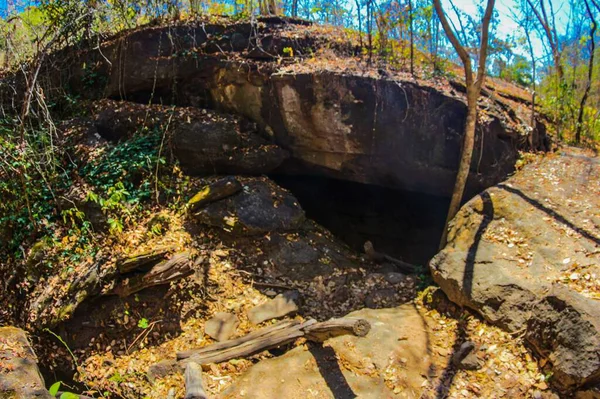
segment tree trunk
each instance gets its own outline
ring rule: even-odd
[[[449,222],[452,220],[459,210],[469,174],[470,167],[474,146],[477,117],[477,100],[479,93],[474,91],[474,87],[467,91],[467,96],[468,108],[463,141],[463,146],[457,175],[447,217],[440,244],[440,250],[446,245]]]
[[[533,136],[535,129],[536,124],[535,121],[535,111],[536,89],[536,74],[535,55],[532,42],[528,27],[524,29],[527,41],[531,59],[532,65],[532,91],[531,114],[531,126],[532,130],[529,136],[530,151],[534,149]]]
[[[492,17],[495,0],[488,0],[482,23],[481,36],[478,60],[477,76],[474,81],[470,55],[461,44],[447,19],[440,0],[434,0],[434,6],[446,35],[458,54],[464,66],[467,98],[467,112],[461,156],[459,167],[444,230],[440,242],[440,250],[446,245],[449,222],[453,219],[460,207],[469,172],[473,151],[477,118],[477,102],[485,77],[485,73],[488,43],[489,27]]]
[[[371,65],[372,63],[372,6],[371,1],[373,0],[367,0],[367,25],[368,45],[368,49],[369,53],[368,64]]]
[[[207,399],[207,395],[204,389],[202,382],[202,370],[200,365],[194,362],[191,362],[187,364],[184,375],[186,392],[184,399]]]
[[[361,56],[362,54],[363,46],[362,27],[362,18],[361,11],[360,0],[356,0],[357,12],[358,20],[359,46],[360,44]]]
[[[409,19],[410,27],[409,25],[410,33],[410,72],[414,77],[414,34],[413,19],[414,15],[413,4],[413,0],[409,0]]]
[[[588,67],[588,75],[585,89],[580,104],[577,122],[576,134],[575,139],[576,143],[579,144],[581,140],[581,133],[582,129],[585,106],[591,87],[594,63],[595,39],[594,39],[597,26],[593,13],[589,6],[588,0],[584,0],[584,1],[588,15],[591,19],[592,25],[590,32],[591,47],[590,50],[590,57]]]

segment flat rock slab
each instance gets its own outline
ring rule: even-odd
[[[428,336],[426,324],[421,316],[411,303],[397,308],[373,310],[365,309],[351,313],[347,317],[366,319],[371,325],[371,329],[366,337],[342,336],[327,340],[323,346],[315,345],[298,347],[281,356],[260,362],[255,365],[219,397],[224,398],[274,398],[303,399],[308,397],[321,398],[418,398],[424,389],[426,377],[429,373],[431,365],[428,354]]]
[[[227,340],[233,336],[239,324],[239,319],[234,314],[223,312],[217,312],[215,316],[207,321],[205,325],[205,333],[214,339],[218,341],[223,341]]]
[[[282,317],[297,312],[298,308],[299,293],[296,291],[289,291],[279,295],[263,304],[253,308],[248,311],[249,320],[254,324],[258,324],[264,321]]]
[[[569,150],[564,156],[552,155],[528,165],[505,183],[489,189],[465,204],[452,222],[448,245],[430,263],[433,277],[452,301],[475,310],[491,323],[513,332],[526,332],[526,338],[542,357],[547,358],[553,366],[554,381],[565,388],[573,388],[598,381],[600,376],[600,165],[596,159],[574,154]]]
[[[46,389],[43,379],[38,369],[36,356],[32,348],[24,331],[14,327],[0,327],[0,398],[39,398],[48,399],[52,397]]]

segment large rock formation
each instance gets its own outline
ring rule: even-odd
[[[288,156],[287,152],[259,135],[255,125],[242,118],[204,109],[177,107],[169,107],[157,105],[142,105],[134,103],[103,100],[94,104],[95,119],[94,124],[100,136],[108,140],[114,141],[130,138],[136,134],[159,133],[165,137],[162,141],[166,144],[187,174],[194,175],[229,174],[258,174],[269,173],[279,166]]]
[[[487,190],[467,203],[453,220],[448,245],[430,263],[434,279],[442,288],[452,301],[477,311],[489,322],[514,332],[522,332],[540,356],[548,358],[553,368],[554,380],[565,387],[575,387],[600,381],[600,183],[597,178],[600,174],[600,164],[597,158],[588,158],[570,154],[564,154],[533,163],[507,182]]]
[[[46,389],[44,382],[37,365],[37,359],[35,354],[24,331],[14,327],[0,327],[0,398],[12,399],[29,398],[50,399],[52,397]]]
[[[459,157],[466,111],[463,85],[456,82],[417,79],[387,74],[383,77],[350,59],[352,45],[346,37],[331,38],[303,23],[271,19],[254,25],[248,23],[192,24],[145,28],[121,35],[102,44],[100,50],[78,53],[67,50],[48,61],[49,70],[43,73],[46,94],[51,95],[55,87],[67,84],[75,93],[88,98],[111,98],[142,102],[155,102],[218,109],[242,115],[257,123],[263,131],[293,156],[283,170],[292,173],[308,173],[446,196],[451,193]],[[501,90],[485,89],[479,127],[468,191],[474,193],[499,182],[514,169],[518,148],[526,144],[528,129],[522,112],[514,112],[520,103],[510,100]],[[324,48],[340,56],[329,64],[311,62]],[[544,131],[537,126],[532,132],[536,148],[545,146],[536,136]],[[191,136],[184,134],[179,142],[187,149],[192,143]],[[65,60],[67,65],[56,70]]]

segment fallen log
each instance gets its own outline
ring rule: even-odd
[[[334,319],[324,322],[314,324],[303,329],[306,338],[311,341],[318,342],[322,342],[330,338],[342,335],[354,335],[359,337],[363,337],[367,335],[371,327],[369,322],[363,319],[340,318],[342,319]]]
[[[184,399],[207,399],[207,395],[203,387],[202,380],[202,370],[200,365],[194,362],[191,362],[187,364],[184,375],[186,392]]]
[[[239,338],[213,344],[200,348],[176,353],[177,360],[164,360],[150,367],[149,374],[152,378],[162,377],[173,372],[182,371],[191,362],[199,364],[218,363],[237,358],[248,356],[293,342],[297,339],[303,337],[310,341],[321,342],[332,337],[349,334],[361,337],[366,336],[370,330],[370,323],[363,319],[341,318],[318,323],[313,318],[301,323],[297,321],[286,321],[253,332]]]
[[[204,354],[213,353],[240,345],[247,342],[251,341],[288,328],[300,324],[298,321],[283,321],[262,329],[250,333],[242,337],[209,345],[202,348],[183,351],[177,353],[177,359],[182,360],[198,354]]]
[[[171,247],[166,247],[162,248],[159,248],[146,252],[124,257],[118,260],[116,264],[117,268],[121,274],[125,274],[147,267],[153,266],[159,261],[165,258],[168,253],[175,249]]]
[[[119,283],[110,293],[125,297],[149,287],[165,284],[188,276],[193,274],[192,261],[189,253],[183,252],[175,255],[169,259],[161,262],[156,265],[148,272],[144,274],[139,274],[126,278]]]
[[[331,337],[350,334],[362,337],[366,336],[371,328],[368,321],[361,319],[347,319],[333,319],[329,321],[318,323],[312,319],[302,323],[296,321],[280,323],[270,327],[256,331],[240,338],[216,344],[209,345],[203,348],[190,350],[177,353],[177,360],[189,359],[200,364],[217,363],[261,352],[293,341],[301,337],[317,342],[322,342]]]
[[[313,319],[303,323],[296,322],[285,327],[274,328],[267,332],[259,330],[260,334],[249,340],[247,336],[236,340],[225,347],[215,348],[218,345],[212,345],[196,350],[186,351],[185,354],[177,353],[177,359],[185,361],[185,356],[191,360],[200,364],[217,363],[223,362],[228,360],[247,356],[291,342],[304,335],[302,328],[315,322]],[[227,343],[226,340],[223,344]]]

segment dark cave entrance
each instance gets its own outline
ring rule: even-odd
[[[368,240],[372,242],[376,250],[411,263],[424,266],[437,252],[446,217],[450,199],[426,194],[392,189],[378,186],[314,176],[275,175],[270,178],[294,194],[309,217],[326,228],[352,248],[362,253],[364,243]]]

